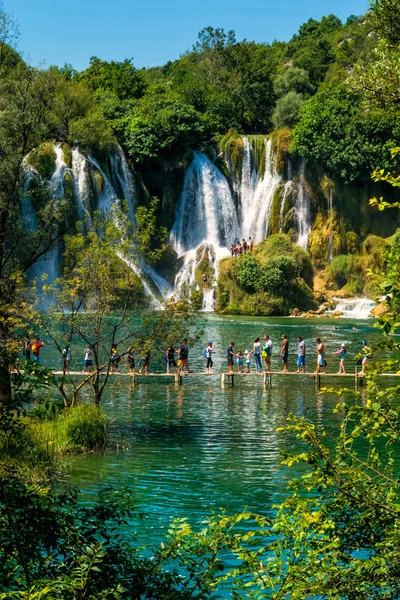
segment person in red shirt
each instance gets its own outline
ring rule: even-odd
[[[45,345],[43,341],[44,340],[37,338],[32,344],[31,348],[33,356],[34,361],[36,364],[40,364],[40,349]]]

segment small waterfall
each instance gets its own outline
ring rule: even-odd
[[[283,193],[280,207],[279,222],[279,233],[283,233],[284,218],[284,214],[286,202],[288,196],[292,189],[293,185],[293,182],[290,178],[285,184]]]
[[[226,247],[239,238],[239,228],[236,207],[226,178],[208,158],[205,154],[196,151],[192,162],[186,174],[182,193],[176,213],[176,219],[170,234],[171,244],[180,256],[192,249],[199,246],[202,242],[207,241],[215,247]]]
[[[88,160],[90,164],[96,168],[101,175],[103,179],[104,185],[104,189],[102,193],[98,199],[98,205],[97,207],[101,214],[105,216],[110,212],[115,205],[119,205],[119,201],[116,193],[109,179],[101,167],[96,159],[92,156],[88,154]]]
[[[280,182],[280,178],[275,168],[273,161],[272,147],[270,139],[266,139],[265,173],[263,179],[258,181],[252,196],[248,198],[246,204],[241,197],[242,227],[242,237],[247,239],[251,236],[256,244],[260,242],[267,236],[268,231],[273,199],[275,191]]]
[[[295,206],[296,218],[298,225],[298,237],[297,244],[303,248],[307,249],[309,235],[311,231],[311,219],[310,200],[306,189],[304,180],[305,174],[305,162],[303,161],[300,170],[297,195]]]
[[[363,319],[368,319],[371,315],[371,311],[375,306],[375,302],[370,299],[366,298],[342,299],[336,298],[332,298],[338,302],[335,310],[342,312],[344,318]]]
[[[328,199],[328,216],[330,220],[331,226],[332,228],[333,222],[333,192],[332,187],[329,188]],[[328,239],[328,258],[329,262],[331,262],[333,258],[333,235],[334,234],[330,233]]]
[[[110,156],[111,165],[122,189],[127,206],[128,214],[129,219],[133,226],[135,226],[136,196],[136,189],[134,179],[128,164],[124,153],[121,147],[117,145],[116,149]]]
[[[78,214],[80,220],[88,220],[89,227],[92,225],[89,211],[90,187],[89,169],[88,162],[84,156],[80,152],[78,147],[74,147],[72,153],[72,175],[74,187],[74,193]]]
[[[247,137],[243,137],[243,154],[242,161],[241,184],[239,189],[239,193],[241,208],[241,221],[246,214],[247,207],[251,204],[257,185],[258,176],[256,171],[254,158],[252,155],[252,151],[250,143]]]

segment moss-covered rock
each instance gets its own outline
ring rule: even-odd
[[[240,257],[224,259],[220,262],[217,293],[217,311],[235,314],[264,315],[286,315],[291,313],[295,305],[301,310],[309,310],[317,307],[312,290],[313,269],[309,255],[305,250],[293,244],[288,235],[278,234],[270,237],[254,248],[254,252],[245,254]]]
[[[30,153],[27,159],[28,163],[37,171],[43,180],[50,180],[55,170],[56,160],[56,155],[53,142],[49,141],[43,143]]]

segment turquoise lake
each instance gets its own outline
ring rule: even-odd
[[[342,415],[332,412],[339,400],[335,394],[322,395],[314,388],[313,377],[274,376],[271,388],[263,389],[262,377],[236,378],[235,385],[222,388],[218,377],[188,377],[179,388],[172,379],[156,378],[141,382],[133,388],[125,377],[109,384],[102,403],[110,419],[110,447],[107,452],[76,457],[67,461],[68,483],[82,490],[82,502],[92,502],[101,486],[130,487],[138,512],[144,513],[144,518],[134,523],[139,541],[156,545],[165,537],[170,521],[176,517],[184,517],[198,527],[211,512],[226,509],[230,514],[246,508],[265,514],[288,495],[287,482],[300,474],[299,468],[291,469],[281,465],[280,450],[296,451],[303,448],[299,441],[276,429],[284,426],[290,412],[322,425],[334,433],[337,429]],[[215,371],[226,370],[226,347],[233,340],[237,349],[251,349],[255,337],[268,334],[274,343],[273,370],[282,370],[278,359],[280,334],[287,333],[290,345],[289,370],[296,370],[297,336],[301,335],[307,344],[307,371],[313,371],[316,363],[315,338],[320,336],[326,344],[328,371],[337,373],[339,359],[334,353],[344,341],[348,349],[347,371],[354,374],[354,357],[360,350],[363,338],[370,346],[381,337],[380,331],[374,328],[374,320],[357,321],[353,320],[227,317],[211,314],[203,316],[204,344],[211,339],[215,345]],[[190,349],[189,363],[193,371],[204,370],[203,343]],[[355,387],[352,379],[333,378],[325,383],[331,387]],[[150,372],[163,372],[162,352],[153,358]],[[47,351],[47,366],[56,367],[56,358]],[[73,361],[72,369],[81,367],[80,358]],[[46,349],[42,362],[46,365]]]

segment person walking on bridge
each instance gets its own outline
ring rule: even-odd
[[[284,333],[282,336],[281,353],[280,351],[281,362],[284,364],[283,373],[288,373],[288,362],[289,348],[289,344],[286,333],[285,335]]]
[[[301,336],[299,336],[298,339],[298,356],[297,367],[298,365],[297,373],[305,373],[305,369],[306,349],[305,342]]]
[[[182,344],[178,350],[178,358],[180,362],[180,372],[183,373],[186,366],[186,369],[187,373],[191,373],[189,366],[188,360],[189,350],[187,343],[187,339],[184,339]]]
[[[317,365],[316,370],[314,373],[315,375],[319,374],[321,367],[325,370],[324,371],[325,375],[327,372],[327,363],[325,359],[325,348],[320,338],[316,338],[317,347],[316,345],[317,355]]]

